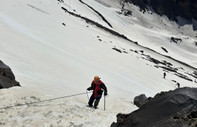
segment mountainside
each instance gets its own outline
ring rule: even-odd
[[[196,16],[197,8],[197,1],[193,0],[164,0],[166,1],[160,0],[127,0],[125,1],[130,2],[138,6],[143,10],[151,10],[156,13],[162,16],[162,15],[166,15],[170,20],[174,20],[182,26],[188,24],[193,24],[193,29],[196,30],[197,30],[197,14]],[[179,20],[184,19],[185,19],[185,22]]]
[[[153,96],[159,92],[175,89],[178,82],[182,88],[183,86],[195,87],[197,75],[196,71],[197,61],[197,48],[196,44],[197,40],[197,32],[193,30],[192,25],[187,25],[180,27],[175,23],[164,17],[148,12],[142,12],[139,7],[129,3],[124,3],[119,0],[44,0],[40,1],[30,0],[6,0],[0,7],[0,59],[10,67],[15,75],[16,80],[20,82],[22,88],[13,88],[0,91],[1,96],[0,113],[0,125],[7,126],[75,126],[98,127],[110,126],[112,122],[116,120],[116,113],[127,113],[138,109],[131,102],[135,96],[143,93],[149,96]],[[104,107],[104,99],[102,98],[96,111],[86,107],[90,93],[86,94],[86,90],[90,85],[95,75],[99,75],[107,87],[109,96],[106,99],[106,111],[103,111]],[[164,72],[167,74],[164,80],[163,76]],[[54,101],[53,98],[60,98]],[[63,99],[64,96],[70,97]],[[78,93],[82,93],[79,97]],[[70,95],[77,95],[75,97]]]

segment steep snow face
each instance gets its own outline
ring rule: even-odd
[[[185,62],[195,67],[196,65],[196,59],[197,47],[195,46],[195,42],[197,39],[197,31],[193,31],[192,25],[186,25],[182,27],[180,27],[174,22],[169,21],[165,16],[161,17],[151,12],[147,12],[143,13],[139,11],[139,8],[131,4],[125,4],[114,0],[113,2],[108,1],[98,0],[102,3],[107,3],[112,6],[111,7],[107,7],[101,8],[99,6],[95,6],[93,2],[88,1],[90,0],[83,0],[85,1],[96,8],[96,10],[99,10],[111,23],[114,29],[125,35],[131,39],[132,40],[136,41],[140,44],[155,50],[156,51],[166,55],[172,56],[174,58]],[[117,12],[120,12],[123,5],[124,4],[124,9],[128,9],[132,11],[132,15],[130,16],[119,15]],[[172,37],[178,38],[182,39],[182,42],[177,44],[171,42],[170,39]],[[165,52],[160,48],[163,47],[167,48],[168,52],[168,53]],[[119,7],[116,6],[119,4]]]
[[[57,103],[57,108],[53,107],[56,102],[49,102],[50,107],[45,106],[46,102],[41,109],[37,106],[21,108],[8,109],[1,111],[5,126],[19,125],[19,121],[23,124],[31,126],[31,122],[20,116],[29,111],[25,116],[32,120],[32,125],[39,125],[36,122],[38,118],[44,118],[38,122],[45,123],[50,123],[51,119],[64,119],[54,114],[44,117],[48,109],[59,114],[63,113],[63,117],[67,114],[74,114],[66,117],[64,122],[60,125],[64,126],[66,121],[71,121],[71,123],[67,123],[68,126],[98,126],[98,122],[102,126],[109,126],[115,119],[115,115],[119,112],[129,112],[137,108],[130,103],[135,96],[143,93],[149,96],[153,96],[159,91],[175,89],[175,82],[179,82],[183,86],[195,86],[194,77],[188,74],[193,73],[194,69],[181,64],[175,61],[122,38],[114,35],[83,20],[68,13],[61,9],[61,6],[72,12],[88,18],[102,25],[107,28],[118,32],[125,35],[130,39],[136,41],[140,44],[153,49],[165,55],[169,55],[192,65],[196,65],[196,49],[188,43],[184,42],[178,45],[170,43],[170,36],[175,35],[183,39],[189,36],[188,42],[196,40],[193,36],[194,32],[191,32],[191,36],[187,34],[180,36],[176,34],[177,31],[172,23],[162,18],[156,23],[161,29],[155,27],[151,30],[152,21],[157,21],[158,17],[154,15],[146,14],[142,14],[137,8],[132,5],[127,6],[133,10],[133,16],[126,17],[117,13],[121,7],[119,1],[115,0],[110,3],[106,3],[106,1],[98,1],[86,0],[82,1],[94,8],[94,10],[77,0],[65,0],[64,3],[53,0],[41,0],[43,1],[23,0],[16,1],[10,0],[6,0],[0,7],[0,48],[1,60],[10,66],[14,73],[17,79],[23,87],[19,90],[11,89],[1,93],[2,97],[1,100],[8,98],[9,102],[5,102],[2,106],[15,105],[15,100],[16,95],[21,96],[17,99],[23,104],[23,97],[37,95],[38,100],[86,92],[86,88],[89,87],[92,80],[95,75],[99,75],[108,88],[109,94],[107,98],[107,111],[101,113],[97,111],[86,117],[81,117],[85,114],[93,112],[88,109],[84,108],[88,100],[86,95],[72,98],[62,103],[60,99]],[[158,66],[165,66],[161,64],[157,64],[147,61],[150,56],[160,61],[166,61],[172,64],[179,74],[187,75],[192,82],[176,76],[174,72],[168,72],[165,80],[163,78],[163,70]],[[113,29],[105,22],[97,12],[99,12],[112,25]],[[95,119],[93,116],[97,116],[101,119],[106,118],[103,122],[98,121],[94,124]],[[103,98],[98,108],[103,109]],[[163,51],[161,47],[166,48],[169,52],[168,54]],[[166,22],[167,26],[164,30],[162,22]],[[16,94],[12,96],[7,96],[6,92]],[[86,119],[90,120],[87,124],[82,124]],[[118,49],[123,53],[118,52],[111,48]],[[83,122],[76,125],[78,119]],[[17,122],[8,123],[13,120]],[[17,111],[19,115],[14,115]],[[32,92],[23,92],[27,90]],[[113,119],[109,118],[114,115]],[[73,110],[75,109],[79,115]],[[170,27],[174,28],[171,31]],[[190,30],[185,31],[190,33]]]

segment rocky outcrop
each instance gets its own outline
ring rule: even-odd
[[[178,21],[177,18],[179,16],[185,19],[186,19],[192,23],[193,23],[194,27],[193,27],[196,31],[197,29],[196,24],[194,20],[196,20],[197,22],[197,14],[196,16],[197,8],[197,1],[195,0],[126,0],[126,2],[129,2],[134,4],[140,7],[140,9],[144,11],[147,10],[151,9],[156,13],[162,16],[162,15],[166,15],[169,19],[174,21]],[[186,25],[184,24],[179,24],[182,25]]]
[[[0,89],[5,88],[7,88],[15,86],[20,86],[19,81],[18,83],[15,79],[15,77],[11,69],[0,60]]]
[[[196,127],[197,125],[197,88],[190,88],[186,87],[184,88],[180,88],[173,91],[165,92],[158,94],[152,99],[150,100],[137,110],[129,114],[118,114],[117,117],[117,122],[112,124],[111,127]]]
[[[177,44],[182,42],[182,39],[178,38],[171,37],[170,42],[173,42]]]

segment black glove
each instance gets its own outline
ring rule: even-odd
[[[87,88],[88,91],[92,90],[90,89],[92,88]]]
[[[107,96],[108,95],[106,91],[104,94],[104,96]]]

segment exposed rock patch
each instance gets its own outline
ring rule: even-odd
[[[0,89],[5,88],[7,88],[15,86],[20,86],[19,81],[18,83],[15,79],[15,77],[11,69],[0,60]]]
[[[167,53],[168,53],[167,49],[163,47],[160,48],[162,49]]]
[[[58,2],[63,3],[64,3],[64,0],[57,0]]]
[[[167,66],[155,66],[155,67],[159,68],[157,67],[162,68],[167,71],[174,72],[176,73],[178,70],[179,69]]]
[[[113,48],[112,49],[120,53],[121,53],[123,52],[119,49],[115,47]]]
[[[66,24],[64,23],[61,24],[64,26],[66,26]]]
[[[173,37],[171,37],[170,42],[173,42],[177,44],[182,42],[182,39]]]

